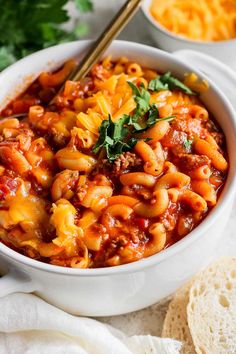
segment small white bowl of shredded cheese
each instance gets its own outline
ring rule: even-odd
[[[172,52],[182,49],[189,49],[202,52],[210,55],[232,66],[235,60],[236,48],[236,38],[233,38],[233,29],[230,31],[222,20],[218,27],[221,25],[222,29],[222,35],[215,33],[215,35],[211,34],[207,35],[204,39],[200,37],[207,31],[212,32],[216,31],[215,21],[207,22],[208,13],[201,10],[196,1],[186,0],[185,6],[190,2],[189,6],[195,5],[195,8],[191,9],[188,8],[189,13],[193,15],[197,10],[200,23],[194,27],[191,21],[191,27],[186,28],[186,36],[183,33],[179,34],[175,33],[180,26],[176,25],[175,32],[169,30],[162,24],[157,19],[158,16],[154,16],[153,8],[155,7],[158,15],[160,7],[160,14],[163,13],[169,16],[173,11],[172,19],[179,21],[175,18],[176,13],[173,4],[178,3],[178,0],[172,0],[168,1],[164,0],[144,0],[142,6],[142,11],[146,20],[149,31],[154,41],[159,48]],[[231,19],[232,9],[231,12],[227,14],[227,20]],[[204,27],[196,33],[193,32],[200,28],[199,27],[200,25]],[[231,4],[231,6],[235,6],[235,19],[236,17],[236,4]],[[179,20],[180,24],[184,22],[184,18]],[[200,0],[200,3],[205,3],[205,0]],[[234,24],[235,37],[236,37],[236,29]],[[174,29],[174,23],[170,24]],[[215,38],[215,40],[209,40],[209,38]],[[180,8],[178,13],[177,14],[180,14]],[[220,38],[224,38],[221,41]]]

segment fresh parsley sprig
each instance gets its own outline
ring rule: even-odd
[[[129,125],[132,125],[135,133],[142,132],[146,130],[161,120],[172,121],[175,117],[175,116],[160,118],[158,108],[156,104],[150,104],[150,94],[145,88],[142,83],[140,89],[134,84],[130,82],[127,82],[131,88],[133,92],[134,99],[137,104],[135,111],[132,117],[130,117]],[[147,118],[143,115],[148,114]]]
[[[109,114],[108,119],[103,121],[99,129],[99,138],[97,142],[93,148],[93,153],[97,154],[101,149],[101,148],[105,148],[107,159],[111,162],[115,161],[118,156],[127,151],[131,150],[137,142],[137,139],[133,138],[128,139],[129,130],[127,126],[130,120],[130,116],[126,115],[120,118],[117,122],[113,122]]]
[[[150,106],[150,94],[145,88],[143,84],[140,85],[140,89],[134,84],[133,83],[128,81],[127,83],[131,88],[133,92],[134,99],[137,104],[133,117],[133,121],[136,120],[137,120],[149,110]]]
[[[148,87],[149,90],[159,92],[159,91],[168,90],[176,90],[176,89],[180,90],[189,95],[197,95],[197,93],[193,91],[179,80],[171,75],[171,71],[166,73],[150,81]]]
[[[82,13],[88,12],[93,10],[93,5],[91,1],[92,0],[75,0],[76,7],[82,12],[84,12]]]
[[[129,125],[133,127],[134,128],[133,131],[135,133],[141,133],[145,131],[160,121],[171,121],[176,118],[174,117],[176,116],[172,116],[161,118],[159,117],[159,113],[158,108],[156,104],[151,104],[147,113],[147,118],[141,118],[138,122],[137,120],[130,116]]]
[[[0,15],[0,71],[18,59],[28,54],[49,46],[76,39],[86,31],[86,26],[74,20],[74,25],[70,32],[66,31],[61,25],[66,23],[70,18],[68,10],[66,6],[69,2],[68,0],[0,0],[0,6],[1,10]],[[80,12],[86,12],[92,10],[92,4],[91,0],[74,0],[75,5]]]
[[[183,145],[186,151],[189,151],[191,148],[193,141],[193,140],[186,139],[183,143]]]
[[[93,149],[93,153],[97,154],[101,149],[105,149],[106,155],[110,163],[114,162],[120,155],[133,149],[139,139],[137,134],[145,131],[158,122],[163,120],[168,121],[174,120],[175,116],[160,118],[158,108],[155,104],[150,104],[150,95],[143,85],[140,89],[132,83],[128,82],[128,83],[132,89],[135,101],[137,104],[135,111],[133,115],[123,115],[120,119],[115,122],[113,122],[109,114],[108,119],[103,121],[99,129],[99,138]],[[151,139],[141,139],[146,141]],[[131,136],[135,133],[135,137]]]

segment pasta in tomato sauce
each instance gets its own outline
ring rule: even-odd
[[[94,66],[87,77],[78,82],[66,81],[64,88],[52,105],[50,101],[75,64],[72,59],[54,73],[41,73],[37,80],[23,93],[9,104],[1,113],[0,130],[0,236],[1,242],[26,256],[55,265],[67,267],[88,268],[115,266],[135,261],[156,254],[184,237],[199,224],[216,204],[227,175],[228,165],[224,136],[195,92],[191,90],[191,75],[186,78],[187,86],[168,73],[161,75],[155,70],[144,67],[123,57],[115,61],[108,57]],[[27,113],[23,119],[10,116],[22,113]],[[196,88],[196,77],[192,82]]]

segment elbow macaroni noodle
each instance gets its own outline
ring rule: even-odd
[[[16,99],[2,112],[3,116],[29,111],[27,118],[21,121],[15,118],[5,118],[0,121],[0,197],[1,201],[0,220],[0,238],[3,243],[26,256],[59,266],[79,268],[114,266],[135,261],[155,254],[170,246],[186,235],[201,222],[216,203],[227,174],[228,165],[223,134],[212,120],[211,115],[197,96],[189,96],[178,90],[150,91],[150,102],[158,107],[160,118],[175,116],[171,121],[161,120],[137,135],[138,141],[131,151],[123,153],[112,163],[108,162],[104,149],[95,154],[92,150],[98,139],[101,123],[110,116],[115,123],[125,114],[132,115],[137,105],[127,81],[131,81],[138,86],[142,85],[147,89],[149,81],[159,76],[155,70],[143,67],[125,57],[113,62],[109,56],[94,66],[89,76],[79,82],[66,81],[64,90],[58,97],[53,108],[47,105],[57,88],[66,78],[74,66],[74,61],[69,61],[55,73],[42,73],[26,92]],[[196,85],[196,77],[192,74],[185,77],[190,87]]]

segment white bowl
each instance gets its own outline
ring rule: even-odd
[[[154,19],[150,12],[150,7],[153,0],[144,0],[142,6],[142,11],[147,21],[148,29],[153,39],[159,48],[168,51],[172,52],[183,49],[188,49],[202,52],[210,55],[230,65],[233,65],[235,61],[236,45],[236,39],[227,40],[214,42],[198,41],[190,40],[174,34],[166,29]]]
[[[206,106],[213,114],[223,129],[226,136],[230,163],[230,167],[226,184],[217,205],[200,225],[183,239],[165,250],[148,258],[136,262],[115,267],[95,269],[77,269],[65,268],[43,263],[26,257],[0,243],[0,262],[2,269],[6,274],[0,281],[0,297],[16,291],[29,292],[33,291],[47,301],[71,313],[90,316],[104,316],[121,314],[137,310],[150,305],[172,293],[200,268],[210,262],[229,216],[236,184],[236,135],[235,114],[230,104],[222,92],[210,81],[210,89],[205,93],[201,97]],[[0,102],[2,107],[20,91],[25,87],[25,78],[32,80],[43,70],[52,70],[69,58],[74,57],[80,57],[88,48],[91,42],[87,41],[79,41],[60,45],[40,51],[21,60],[4,71],[0,75]],[[175,75],[181,79],[185,72],[194,71],[202,78],[206,77],[170,54],[163,51],[139,44],[121,41],[115,41],[107,51],[115,57],[126,56],[132,60],[136,60],[142,65],[152,67],[164,72],[170,70]]]

